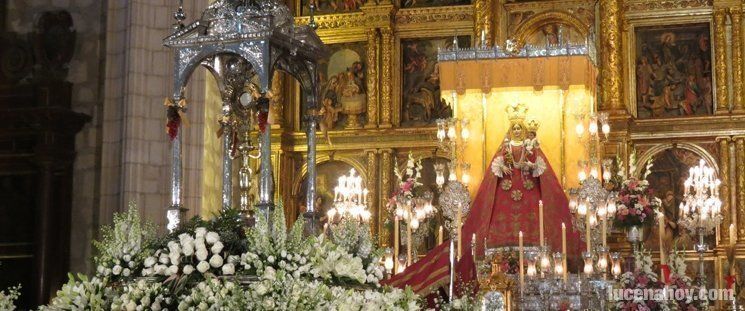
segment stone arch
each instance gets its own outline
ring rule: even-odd
[[[518,43],[519,45],[523,45],[527,41],[528,37],[540,29],[544,26],[552,24],[560,24],[570,26],[583,36],[588,37],[590,33],[590,25],[588,25],[576,17],[567,12],[561,11],[554,10],[550,11],[544,12],[535,15],[529,18],[517,26],[512,36]]]
[[[666,150],[674,148],[684,149],[690,151],[704,159],[707,165],[715,169],[718,175],[720,175],[719,166],[715,157],[702,147],[693,143],[682,142],[678,143],[665,143],[656,145],[644,152],[637,160],[637,171],[629,172],[629,175],[635,177],[640,177],[640,169],[650,161],[658,154]]]

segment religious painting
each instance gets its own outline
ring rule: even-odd
[[[327,211],[332,207],[334,198],[334,189],[337,185],[339,176],[348,175],[350,171],[353,167],[349,164],[345,162],[337,160],[331,160],[325,162],[319,163],[316,168],[317,175],[316,180],[316,196],[315,209],[317,213],[321,218],[321,223],[325,223]],[[306,195],[307,183],[306,185],[307,176],[303,176],[298,195],[298,199],[300,210],[299,216],[306,211]],[[361,172],[357,172],[356,175],[361,175]],[[363,175],[363,184],[366,182]]]
[[[415,39],[401,40],[402,56],[402,125],[407,126],[426,125],[433,124],[437,119],[452,117],[452,111],[448,104],[441,99],[439,82],[439,67],[437,61],[437,52],[439,48],[451,48],[453,44],[453,37],[441,37],[437,38]],[[458,46],[463,47],[469,47],[471,41],[469,36],[457,36]]]
[[[553,46],[568,44],[585,44],[585,37],[574,28],[560,23],[553,23],[542,26],[526,38],[525,44],[536,47]]]
[[[401,7],[404,8],[432,7],[445,6],[464,5],[468,5],[472,3],[470,0],[401,0]]]
[[[665,231],[663,235],[663,246],[666,251],[692,249],[696,237],[691,235],[686,229],[678,225],[679,213],[679,206],[683,199],[684,193],[684,183],[688,176],[689,168],[698,165],[701,157],[692,151],[681,148],[670,148],[655,155],[652,159],[651,173],[647,176],[647,180],[654,191],[654,195],[662,201],[662,211],[665,216]],[[659,234],[656,226],[645,242],[645,248],[653,250],[659,250]],[[714,235],[707,237],[709,245],[714,245]]]
[[[301,0],[301,15],[306,16],[310,15],[310,6],[312,2],[315,6],[315,15],[349,13],[354,12],[358,12],[360,7],[365,4],[365,0]]]
[[[635,28],[634,65],[635,98],[638,118],[649,118],[712,115],[714,107],[712,61],[710,27],[709,23],[698,23],[670,26],[649,26]]]
[[[356,42],[329,45],[331,52],[329,59],[323,61],[319,64],[320,106],[321,104],[319,125],[322,131],[347,128],[357,128],[366,123],[367,94],[366,85],[366,46],[364,42]],[[303,102],[305,97],[301,96]]]

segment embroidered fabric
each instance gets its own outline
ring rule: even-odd
[[[533,171],[533,177],[538,177],[543,174],[546,169],[547,166],[545,161],[542,156],[537,156],[536,158],[535,165]]]
[[[507,167],[504,163],[504,158],[501,156],[499,156],[495,158],[491,164],[491,170],[495,176],[499,177],[503,177],[503,170]]]

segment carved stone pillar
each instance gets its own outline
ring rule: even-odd
[[[742,84],[743,74],[742,46],[743,38],[741,29],[742,25],[742,9],[738,7],[730,9],[732,28],[732,71],[733,89],[733,113],[737,113],[740,114],[745,113],[745,104],[743,101],[743,88]]]
[[[392,68],[393,64],[393,49],[394,41],[393,32],[391,28],[381,28],[381,58],[382,68],[381,81],[383,81],[381,88],[381,98],[380,127],[383,128],[388,128],[392,127],[392,109],[393,103],[392,94],[393,72]]]
[[[378,124],[378,66],[379,68],[377,53],[378,47],[380,40],[377,29],[369,29],[367,33],[368,44],[367,51],[367,91],[367,122],[364,128],[376,128]]]
[[[377,215],[378,219],[379,245],[382,247],[386,247],[391,245],[391,233],[392,229],[384,226],[388,219],[387,209],[385,205],[391,193],[393,166],[392,156],[393,150],[387,149],[389,150],[381,150],[380,155],[380,188],[379,195],[381,206]]]
[[[492,0],[474,0],[474,32],[476,40],[476,46],[482,46],[481,37],[482,31],[484,32],[485,40],[484,44],[487,46],[492,46],[494,37],[492,23],[493,17]]]
[[[716,114],[729,114],[729,108],[727,82],[727,53],[726,40],[726,10],[723,8],[717,8],[714,12],[714,32],[715,36],[714,40],[715,58],[716,90]]]
[[[379,207],[377,196],[379,169],[378,156],[376,150],[368,150],[367,153],[368,157],[367,170],[367,179],[366,186],[369,192],[367,197],[369,210],[372,216],[370,220],[370,229],[373,236],[375,236],[379,229],[381,220],[379,216],[384,210]]]
[[[736,185],[736,210],[737,234],[739,242],[745,241],[745,136],[734,137],[735,145],[735,149]]]
[[[721,180],[720,189],[720,198],[722,202],[722,206],[721,208],[723,219],[720,232],[720,236],[723,244],[726,245],[729,243],[729,234],[728,229],[730,224],[733,223],[733,219],[731,211],[730,188],[730,176],[729,172],[730,168],[730,137],[719,137],[717,139],[719,146],[719,179]]]
[[[600,67],[602,80],[601,107],[602,110],[610,110],[618,114],[626,114],[622,99],[621,78],[622,80],[621,52],[620,17],[620,0],[599,1],[600,23],[600,36],[602,48],[602,55],[600,59]]]

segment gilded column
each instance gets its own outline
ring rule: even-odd
[[[369,210],[372,215],[380,215],[381,210],[378,204],[377,191],[379,179],[378,178],[379,171],[378,162],[378,156],[376,150],[367,151],[368,156],[367,171],[367,179],[366,186],[369,192],[367,197]],[[379,216],[377,217],[371,217],[370,222],[370,229],[373,236],[377,235],[379,231],[379,224],[381,220]]]
[[[391,28],[381,28],[381,56],[382,68],[381,81],[383,81],[381,88],[381,99],[380,128],[388,128],[392,127],[392,109],[393,103],[392,94],[393,72],[392,68],[393,64],[393,32]]]
[[[492,0],[475,0],[474,5],[474,32],[476,39],[476,46],[480,46],[484,43],[487,47],[493,45],[492,17],[493,13],[492,6]],[[481,42],[482,31],[484,33],[485,43]]]
[[[738,241],[745,241],[745,137],[739,136],[741,137],[735,137],[735,154],[736,178],[735,182],[736,200],[736,220],[738,229],[737,231]]]
[[[378,60],[377,53],[379,42],[380,42],[377,29],[373,28],[374,29],[368,29],[367,36],[368,41],[367,54],[367,91],[367,122],[364,128],[376,128],[378,125],[378,72]]]
[[[732,27],[732,56],[733,94],[733,112],[740,114],[745,113],[745,104],[743,101],[743,88],[742,84],[743,74],[742,45],[743,41],[742,32],[742,9],[738,7],[730,8],[730,12]]]
[[[715,52],[716,96],[716,114],[729,114],[729,108],[727,82],[727,60],[726,56],[727,51],[726,42],[726,12],[724,8],[717,8],[714,12],[714,19],[715,37],[714,42]]]
[[[271,122],[272,127],[277,128],[282,127],[284,120],[283,116],[284,112],[284,82],[285,76],[278,70],[274,72],[271,84],[271,96],[270,94],[271,106],[270,115],[272,119]]]
[[[379,197],[381,202],[378,217],[379,246],[386,247],[391,245],[391,238],[392,226],[387,226],[385,225],[388,220],[389,214],[386,204],[391,193],[393,167],[392,156],[392,150],[388,149],[389,150],[382,150],[380,156],[380,186]]]
[[[719,178],[721,182],[720,187],[720,198],[722,202],[722,206],[721,211],[722,211],[723,221],[721,226],[720,235],[723,245],[727,245],[729,242],[729,233],[727,230],[732,222],[733,224],[733,219],[731,211],[730,188],[730,176],[729,172],[730,166],[730,138],[728,137],[718,137],[719,151]]]
[[[625,109],[623,105],[621,83],[622,76],[621,67],[621,51],[620,18],[620,0],[608,0],[599,2],[601,40],[602,50],[602,54],[600,67],[602,80],[601,110],[611,110],[620,114],[625,114]]]

